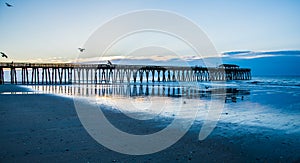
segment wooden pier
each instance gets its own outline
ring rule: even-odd
[[[191,67],[171,66],[152,66],[138,65],[92,64],[55,63],[6,63],[0,62],[0,84],[3,84],[8,81],[12,84],[61,84],[84,83],[98,84],[103,83],[127,83],[134,82],[132,83],[165,82],[190,82],[213,81],[242,80],[251,80],[251,70],[248,68],[241,68],[237,65],[223,64],[218,67],[199,67],[195,66]],[[9,71],[10,80],[5,79],[4,70]]]

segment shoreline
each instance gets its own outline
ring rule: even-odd
[[[299,151],[299,140],[296,140],[300,133],[289,134],[273,129],[244,126],[240,124],[226,123],[219,123],[212,133],[203,141],[198,141],[198,134],[201,127],[201,122],[194,123],[188,133],[176,143],[172,146],[162,151],[153,154],[141,156],[134,156],[117,153],[106,148],[99,144],[89,136],[81,124],[77,116],[72,99],[49,94],[0,94],[1,99],[0,106],[1,145],[0,160],[4,162],[21,161],[47,161],[51,162],[55,161],[100,162],[130,162],[134,161],[151,162],[179,161],[182,162],[218,162],[222,161],[231,162],[262,162],[266,161],[287,162],[299,161],[300,157],[297,151]],[[125,119],[122,119],[120,114],[107,110],[106,114],[113,122],[121,127],[126,127],[126,131],[140,130],[139,133],[148,133],[151,128],[155,131],[160,129],[159,125],[160,120],[154,120],[150,126],[148,123],[133,124]],[[21,88],[17,85],[0,85],[0,93],[4,90],[17,91],[26,91],[26,88]]]

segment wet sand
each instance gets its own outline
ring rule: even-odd
[[[1,145],[0,158],[0,162],[35,162],[39,161],[44,162],[64,162],[68,161],[85,162],[189,162],[295,162],[300,161],[300,146],[299,133],[286,133],[282,131],[268,128],[261,128],[229,123],[219,123],[211,135],[203,141],[198,141],[198,134],[201,127],[201,122],[195,123],[186,135],[175,144],[167,149],[160,152],[148,155],[138,156],[134,156],[122,154],[112,151],[99,144],[92,138],[88,134],[81,124],[77,116],[72,99],[46,94],[0,94],[0,147]],[[112,111],[106,110],[105,114],[116,126],[124,128],[129,132],[145,133],[158,130],[163,127],[158,119],[144,123],[133,123],[122,115]],[[29,90],[13,85],[0,85],[0,92],[25,92]]]

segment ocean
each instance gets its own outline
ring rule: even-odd
[[[140,120],[146,120],[156,118],[173,117],[178,117],[182,119],[192,119],[196,122],[202,122],[206,120],[218,121],[220,123],[228,123],[252,127],[262,127],[281,131],[287,133],[300,133],[300,76],[258,76],[252,78],[252,80],[220,82],[179,83],[161,83],[139,84],[97,84],[99,85],[89,84],[59,85],[23,85],[32,90],[34,90],[26,93],[42,94],[47,93],[76,99],[83,98],[87,101],[104,108],[123,113],[129,117]],[[213,111],[216,106],[220,111],[209,117],[208,112]],[[5,93],[12,93],[16,94],[19,92],[2,92]]]

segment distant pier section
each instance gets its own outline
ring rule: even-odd
[[[58,63],[6,63],[0,62],[0,85],[8,82],[12,84],[56,84],[89,83],[93,84],[110,83],[127,83],[134,82],[132,83],[167,82],[190,82],[213,81],[244,80],[251,80],[251,69],[247,68],[241,68],[237,65],[229,64],[222,64],[217,67],[181,66],[163,66],[141,65],[128,65],[106,64],[92,64]],[[8,80],[4,78],[8,76]]]

